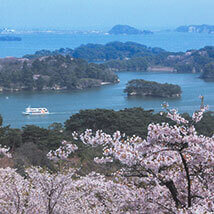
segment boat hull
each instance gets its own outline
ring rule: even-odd
[[[47,115],[51,113],[47,112],[49,113],[34,113],[22,112],[23,115]]]
[[[35,108],[27,107],[25,112],[22,112],[23,115],[45,115],[49,114],[49,110],[48,112],[47,108]]]

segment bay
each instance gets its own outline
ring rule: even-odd
[[[187,112],[191,114],[192,112],[200,107],[200,101],[199,96],[202,95],[205,97],[205,103],[209,104],[210,110],[214,110],[214,84],[210,82],[206,82],[198,78],[198,74],[185,74],[145,72],[120,72],[118,75],[121,83],[113,85],[108,85],[84,91],[66,92],[27,92],[0,94],[0,112],[3,117],[4,122],[3,125],[10,125],[13,127],[19,128],[26,125],[37,125],[42,127],[46,127],[55,122],[63,123],[73,114],[77,113],[81,110],[86,109],[90,109],[101,108],[118,110],[126,108],[137,107],[141,107],[148,110],[153,109],[157,112],[162,110],[161,105],[164,102],[168,102],[171,107],[176,108],[181,112]],[[175,99],[171,99],[148,97],[133,97],[129,98],[123,91],[125,88],[127,82],[132,79],[142,79],[156,81],[163,83],[167,82],[180,85],[183,93],[181,98]],[[50,111],[51,115],[39,116],[25,116],[21,114],[29,104],[32,107],[46,107]]]
[[[6,93],[0,94],[0,113],[3,117],[3,125],[10,125],[15,128],[19,128],[26,125],[37,125],[42,127],[46,127],[55,122],[63,123],[73,114],[77,113],[82,109],[89,109],[102,108],[118,110],[126,108],[137,107],[141,107],[145,109],[154,109],[156,112],[161,111],[161,104],[165,101],[169,103],[171,107],[176,108],[181,112],[186,112],[190,113],[199,108],[200,104],[199,95],[205,95],[205,104],[209,104],[210,110],[214,110],[214,83],[210,82],[206,82],[198,78],[199,74],[177,74],[160,72],[156,73],[140,72],[120,72],[118,75],[120,79],[120,84],[102,86],[102,87],[83,91],[67,92],[32,92]],[[0,42],[0,57],[13,56],[20,57],[26,54],[31,54],[38,50],[44,49],[53,50],[66,47],[73,48],[77,47],[82,44],[93,43],[105,44],[112,41],[119,41],[123,42],[130,41],[136,42],[153,47],[160,47],[170,51],[185,51],[189,49],[198,49],[208,45],[214,45],[214,35],[205,33],[203,34],[167,32],[158,32],[152,35],[105,35],[87,34],[83,35],[73,34],[30,34],[16,35],[22,37],[22,42]],[[127,82],[132,79],[142,79],[156,81],[162,83],[171,83],[180,85],[183,91],[181,99],[173,99],[153,98],[149,97],[143,98],[136,97],[128,98],[123,91]],[[52,114],[43,116],[23,116],[22,113],[30,104],[33,107],[46,107]]]

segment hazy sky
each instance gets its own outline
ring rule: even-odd
[[[175,27],[179,25],[198,24],[214,24],[214,0],[0,0],[0,27],[25,28],[50,28],[73,29],[101,29],[105,30],[116,24],[128,24],[142,29],[145,28],[149,29],[156,27]]]

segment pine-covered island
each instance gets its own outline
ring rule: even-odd
[[[178,98],[181,96],[182,90],[181,92],[181,87],[177,85],[165,83],[163,84],[152,81],[148,81],[141,79],[135,79],[128,82],[125,90],[123,91],[126,92],[128,96],[150,96],[154,97],[173,98]]]

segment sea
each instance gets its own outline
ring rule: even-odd
[[[101,108],[118,110],[135,107],[141,107],[148,111],[152,109],[156,112],[162,111],[161,103],[168,102],[170,108],[177,108],[179,112],[186,112],[191,114],[200,107],[200,101],[199,96],[204,95],[205,104],[209,104],[209,110],[214,111],[214,82],[206,82],[199,78],[199,74],[180,74],[165,72],[117,72],[121,83],[109,85],[106,85],[96,88],[81,91],[33,92],[0,93],[0,113],[3,118],[3,126],[9,125],[13,128],[20,128],[29,125],[34,125],[47,128],[53,123],[64,123],[72,115],[77,113],[81,110]],[[166,50],[175,52],[182,51],[182,52],[193,49],[199,49],[205,46],[214,46],[214,34],[202,34],[192,33],[164,32],[157,32],[151,35],[115,35],[93,34],[63,34],[65,33],[50,34],[46,33],[42,34],[18,34],[17,36],[22,37],[22,41],[6,42],[0,42],[0,57],[21,57],[26,54],[31,54],[38,50],[46,49],[51,50],[62,48],[75,48],[81,45],[90,43],[103,44],[114,41],[119,41],[124,42],[128,41],[137,42],[152,47],[160,47]],[[142,79],[160,82],[161,83],[169,83],[181,85],[182,93],[181,98],[172,99],[148,97],[128,97],[124,92],[127,82],[133,79]],[[34,107],[46,107],[51,114],[42,116],[25,116],[21,113],[29,106]]]

